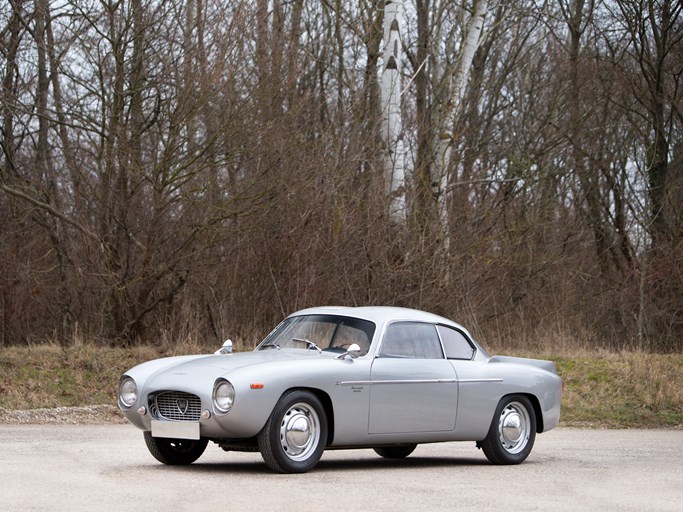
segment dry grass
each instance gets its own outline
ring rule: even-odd
[[[0,348],[0,408],[13,409],[25,409],[106,404],[116,404],[116,391],[121,374],[136,364],[155,358],[183,353],[200,353],[197,347],[179,347],[173,350],[156,348],[147,346],[131,348],[106,348],[84,343],[77,343],[67,348],[52,344],[46,344],[29,347],[10,347]]]
[[[554,359],[565,384],[562,413],[562,425],[602,427],[657,427],[662,428],[683,427],[683,355],[654,355],[635,353],[607,353],[590,354],[586,351],[578,356],[553,356],[543,352],[529,352],[518,355]],[[190,342],[172,347],[166,344],[162,347],[104,348],[81,342],[67,348],[49,344],[30,347],[14,347],[0,348],[0,408],[13,409],[28,409],[67,406],[79,406],[116,403],[116,389],[120,375],[130,367],[150,359],[184,353],[205,353],[218,347],[206,347]]]
[[[609,427],[683,427],[683,355],[656,355],[636,353],[604,354],[593,357],[555,358],[559,372],[565,384],[562,415],[564,424]]]

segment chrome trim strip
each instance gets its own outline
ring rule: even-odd
[[[435,379],[413,380],[389,380],[367,381],[337,381],[335,385],[342,386],[370,385],[375,384],[413,384],[436,383],[497,383],[505,381],[501,378],[481,378],[479,379]]]
[[[461,383],[470,383],[491,382],[503,382],[503,378],[483,378],[479,379],[462,379],[458,381]]]
[[[426,379],[422,380],[388,380],[366,381],[340,381],[336,382],[336,385],[345,386],[363,385],[382,384],[415,384],[438,383],[456,383],[460,382],[456,379]]]

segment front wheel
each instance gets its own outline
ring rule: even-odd
[[[512,395],[502,398],[497,407],[486,438],[479,443],[488,460],[493,464],[502,465],[519,464],[527,458],[531,451],[535,440],[536,430],[536,420],[533,406],[528,398],[522,395]]]
[[[145,431],[144,436],[145,442],[149,451],[158,461],[168,465],[187,465],[196,461],[203,453],[208,443],[207,439],[194,440],[159,438],[153,437],[149,431]]]
[[[318,462],[325,448],[327,437],[327,419],[321,402],[315,395],[307,391],[294,390],[284,394],[278,401],[265,425],[257,437],[258,446],[264,460],[269,467],[275,471],[282,473],[303,473],[313,468]]]

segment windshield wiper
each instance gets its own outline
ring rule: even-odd
[[[322,353],[322,349],[315,343],[309,340],[302,338],[292,338],[292,341],[303,343],[307,344],[309,349],[312,348],[318,349],[319,353]]]
[[[280,350],[280,347],[278,343],[274,341],[269,341],[269,342],[264,344],[259,347],[259,350],[262,350],[267,347],[274,347],[278,350]]]

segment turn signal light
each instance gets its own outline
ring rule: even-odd
[[[264,384],[262,383],[252,383],[250,386],[251,389],[262,389],[264,388]]]

